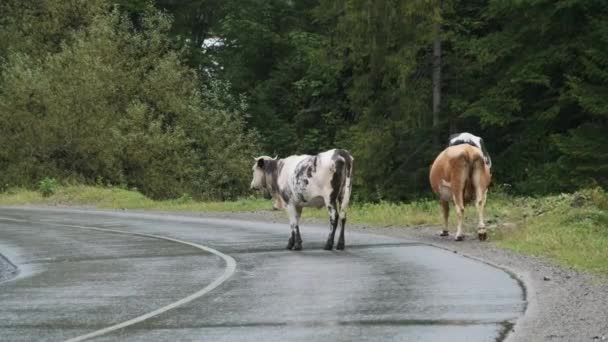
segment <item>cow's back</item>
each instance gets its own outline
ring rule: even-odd
[[[471,145],[465,144],[448,147],[438,155],[431,167],[429,178],[433,191],[439,194],[440,187],[442,183],[447,184],[451,183],[454,177],[460,177],[464,178],[469,177],[471,169],[475,164],[483,160],[483,155],[480,149]],[[481,164],[476,164],[480,167],[486,168]]]
[[[278,182],[281,193],[286,197],[305,206],[323,206],[323,197],[328,196],[333,192],[333,187],[339,186],[338,193],[339,195],[346,180],[340,179],[340,184],[332,184],[332,180],[336,182],[334,175],[339,167],[344,174],[345,172],[345,177],[350,177],[352,170],[353,157],[345,150],[333,149],[316,155],[297,155],[291,156],[280,161]]]

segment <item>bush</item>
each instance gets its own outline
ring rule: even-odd
[[[45,178],[39,182],[38,190],[42,195],[44,197],[48,197],[52,196],[60,185],[58,181],[54,178],[51,178],[47,177]]]
[[[236,197],[247,191],[250,163],[257,145],[257,137],[245,129],[244,108],[239,101],[225,96],[229,91],[228,85],[201,80],[196,71],[186,65],[183,52],[175,49],[169,34],[171,18],[150,6],[134,23],[130,17],[108,7],[106,0],[77,2],[85,8],[78,11],[82,16],[78,30],[58,28],[63,34],[55,37],[62,48],[41,46],[36,54],[14,42],[5,53],[0,70],[0,138],[0,184],[10,182],[11,186],[31,187],[46,176],[66,181],[72,179],[88,184],[120,184],[128,188],[135,187],[147,196],[157,199],[177,198],[184,193],[191,193],[193,197],[219,199]],[[24,20],[46,20],[35,16],[37,12],[48,13],[57,1],[42,0],[31,8],[16,1],[14,7],[28,13]],[[35,28],[39,26],[9,21],[10,32],[19,32],[21,26]],[[52,10],[53,16],[70,15],[70,11]],[[52,21],[65,22],[54,17]]]
[[[178,198],[174,200],[174,203],[179,204],[185,204],[193,202],[193,200],[192,196],[188,193],[184,193]]]

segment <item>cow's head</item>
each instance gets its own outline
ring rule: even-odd
[[[254,158],[255,162],[252,168],[253,172],[252,180],[251,185],[251,189],[256,190],[271,190],[268,187],[267,174],[268,168],[272,163],[276,163],[276,157],[272,158],[267,156],[263,156]]]

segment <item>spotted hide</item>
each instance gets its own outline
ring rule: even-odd
[[[327,240],[324,249],[329,250],[333,249],[334,239],[338,223],[340,223],[340,233],[336,249],[341,250],[345,248],[344,232],[346,220],[346,212],[349,202],[352,186],[353,158],[348,151],[340,149],[334,149],[314,155],[296,155],[281,159],[272,158],[265,156],[255,158],[251,188],[255,190],[267,190],[277,203],[281,203],[285,208],[288,214],[291,228],[291,235],[288,241],[287,249],[302,250],[302,240],[299,227],[301,212],[304,207],[327,208],[330,219],[330,232]]]
[[[479,218],[478,229],[478,238],[484,241],[487,237],[484,221],[483,212],[487,195],[487,190],[491,180],[490,166],[485,162],[484,155],[479,147],[467,143],[447,147],[444,151],[439,154],[432,165],[429,176],[432,189],[439,197],[444,219],[444,229],[440,235],[448,236],[449,203],[453,201],[458,219],[456,241],[464,239],[462,228],[465,204],[474,199]]]

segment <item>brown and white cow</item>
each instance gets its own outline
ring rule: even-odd
[[[269,192],[277,205],[282,205],[287,209],[292,232],[287,245],[287,249],[302,250],[302,240],[299,227],[300,218],[303,207],[327,207],[330,218],[330,232],[327,240],[324,249],[329,250],[333,249],[334,239],[337,226],[339,221],[341,226],[340,233],[336,249],[341,250],[345,248],[344,230],[346,219],[346,212],[349,202],[352,186],[353,157],[347,150],[336,149],[313,155],[295,155],[279,160],[265,156],[255,158],[251,188],[255,190],[265,190]]]
[[[483,212],[486,201],[488,187],[491,181],[490,160],[486,151],[472,142],[462,142],[448,147],[438,155],[431,167],[429,178],[433,191],[438,195],[443,212],[444,226],[441,236],[448,236],[449,203],[453,201],[458,219],[457,231],[455,239],[459,241],[464,239],[462,228],[465,204],[474,199],[479,219],[478,228],[478,238],[482,241],[487,239],[487,233],[485,226]]]

